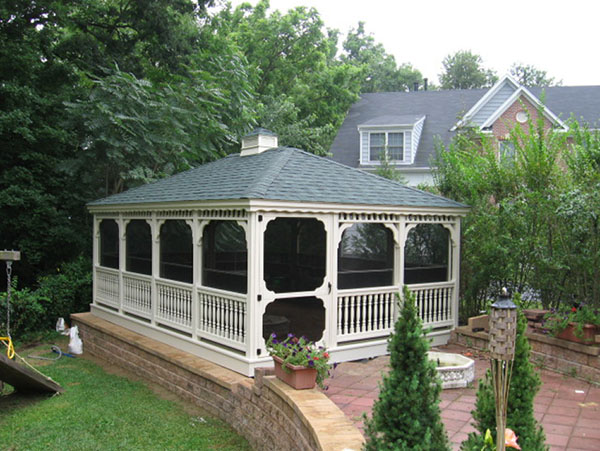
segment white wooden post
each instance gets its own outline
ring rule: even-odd
[[[192,219],[185,221],[191,229],[192,235],[193,250],[192,267],[192,280],[191,313],[191,329],[192,339],[197,340],[198,316],[198,287],[200,283],[200,276],[201,260],[200,262],[202,235],[199,228],[198,212],[194,211]]]
[[[119,313],[123,314],[124,291],[124,287],[123,274],[126,269],[126,232],[127,226],[130,221],[123,219],[122,214],[119,214],[118,220],[116,221],[118,226],[119,232],[118,236],[119,238],[119,273],[118,277],[119,283]]]
[[[453,305],[452,311],[454,322],[454,327],[458,327],[459,317],[459,297],[460,275],[460,218],[457,217],[450,230],[450,239],[452,251],[451,250],[452,260],[452,280],[454,281],[453,300],[452,299]]]
[[[325,275],[324,279],[327,292],[324,300],[325,320],[323,335],[322,339],[326,348],[332,348],[337,346],[337,278],[338,266],[337,251],[339,243],[339,220],[337,214],[331,213],[326,216],[319,219],[323,222],[326,235],[326,252]]]
[[[98,285],[97,276],[97,268],[99,264],[99,252],[100,230],[100,219],[94,215],[93,226],[93,254],[92,258],[93,277],[93,288],[92,303],[97,304],[96,300],[97,296],[97,283]]]
[[[265,219],[263,214],[259,212],[251,212],[248,216],[247,247],[248,247],[247,268],[247,308],[244,329],[245,327],[247,345],[246,350],[246,354],[249,359],[255,359],[259,357],[257,350],[262,348],[262,318],[260,318],[262,303],[264,303],[263,295],[261,291],[263,272],[262,266],[264,258],[263,237]],[[262,222],[258,220],[262,218]]]
[[[151,226],[152,240],[152,270],[151,293],[151,324],[156,325],[157,308],[158,302],[157,286],[156,279],[159,278],[160,272],[160,227],[164,221],[157,219],[156,213],[152,213],[152,219],[148,221]]]

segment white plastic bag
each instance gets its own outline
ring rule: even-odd
[[[70,340],[68,347],[68,353],[75,354],[83,354],[83,344],[81,339],[80,339],[77,326],[71,327],[69,332]]]
[[[56,323],[56,332],[63,332],[65,329],[65,323],[64,318],[60,317],[59,317]]]

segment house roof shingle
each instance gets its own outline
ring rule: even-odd
[[[354,167],[359,167],[359,137],[358,126],[365,124],[374,125],[374,118],[394,116],[399,117],[420,116],[425,115],[426,117],[414,163],[406,167],[421,168],[428,168],[435,149],[435,140],[439,138],[443,143],[447,143],[454,134],[450,130],[457,122],[488,90],[483,88],[471,90],[456,90],[372,93],[363,94],[358,102],[351,107],[330,149],[333,160]],[[575,86],[565,87],[528,88],[531,93],[543,101],[549,109],[563,121],[568,119],[572,116],[594,127],[599,126],[600,116],[600,86]]]
[[[128,204],[250,199],[351,204],[454,208],[465,208],[462,204],[425,192],[408,187],[396,182],[293,148],[279,147],[251,156],[232,155],[173,176],[89,203],[90,207]]]

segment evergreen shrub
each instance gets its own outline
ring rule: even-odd
[[[405,286],[400,315],[395,324],[395,329],[388,343],[388,349],[390,353],[390,372],[384,376],[380,386],[380,395],[373,407],[372,417],[365,419],[366,450],[450,450],[444,426],[440,416],[439,399],[441,384],[434,365],[428,358],[429,343],[424,334],[421,320],[418,315],[414,296]]]

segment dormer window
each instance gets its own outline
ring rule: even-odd
[[[382,156],[395,165],[408,165],[413,163],[418,146],[421,133],[426,116],[411,115],[409,116],[385,116],[379,117],[358,126],[360,138],[360,165],[375,166],[381,164]]]
[[[372,162],[376,162],[381,160],[383,155],[387,155],[387,160],[393,162],[402,162],[404,159],[404,132],[369,132],[369,160]]]

